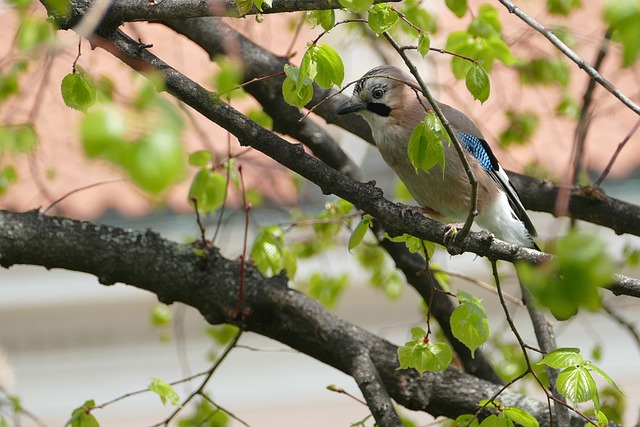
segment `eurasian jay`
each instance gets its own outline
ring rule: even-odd
[[[424,118],[431,106],[423,96],[418,84],[413,77],[394,66],[383,65],[374,68],[362,76],[355,85],[352,98],[337,110],[337,114],[358,113],[369,123],[376,145],[385,161],[396,173],[425,213],[435,219],[450,223],[464,222],[471,206],[471,186],[455,148],[445,143],[445,161],[444,174],[439,164],[428,172],[421,170],[416,171],[409,158],[407,150],[411,132]],[[476,124],[463,113],[446,104],[438,103],[460,142],[466,150],[466,157],[478,182],[477,215],[475,223],[494,234],[499,239],[530,248],[537,248],[533,239],[536,235],[536,231],[507,175],[499,163]]]

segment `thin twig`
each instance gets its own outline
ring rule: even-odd
[[[571,156],[572,167],[569,168],[564,180],[567,185],[566,188],[558,192],[558,196],[556,201],[555,214],[564,215],[568,212],[570,196],[569,184],[577,185],[580,178],[580,174],[584,167],[584,158],[586,139],[593,115],[591,108],[596,83],[594,79],[589,79],[583,98],[583,102],[579,119],[574,132],[574,141]],[[610,29],[606,31],[594,62],[594,70],[599,70],[607,53],[611,36]],[[572,217],[572,227],[575,220]]]
[[[553,32],[542,25],[528,15],[521,9],[508,0],[499,0],[507,9],[510,13],[514,14],[531,27],[548,39],[551,43],[589,75],[594,80],[638,115],[640,115],[640,106],[634,102],[623,93],[614,85],[606,79],[596,70],[558,38]]]
[[[637,345],[640,347],[640,334],[636,328],[635,324],[626,320],[612,309],[609,305],[603,302],[602,305],[603,310],[613,319],[627,329],[634,339]]]
[[[191,197],[191,201],[192,201],[194,205],[194,209],[196,216],[196,221],[200,231],[202,244],[206,247],[207,244],[205,235],[206,233],[205,227],[203,225],[198,208],[197,199],[196,197]]]
[[[217,369],[226,358],[235,346],[243,332],[240,328],[238,330],[225,349],[207,372],[205,377],[200,386],[185,399],[176,410],[164,420],[152,426],[153,427],[157,427],[161,425],[168,426],[170,422],[174,419],[181,410],[185,408],[188,403],[198,394],[203,395],[203,391],[209,381]]]
[[[247,427],[250,427],[250,425],[230,411],[224,408],[218,404],[205,393],[200,393],[201,396],[217,408],[225,413],[238,422]]]
[[[622,141],[618,145],[615,151],[606,167],[602,173],[594,183],[594,187],[599,187],[606,178],[610,172],[619,154],[626,144],[635,133],[640,127],[640,119],[638,119],[634,125]]]
[[[242,164],[238,168],[238,170],[241,187],[245,217],[245,224],[242,253],[240,259],[241,263],[240,270],[239,286],[236,310],[236,316],[241,316],[242,312],[243,297],[246,266],[247,245],[249,222],[249,212],[252,206],[250,202],[247,201],[246,191],[242,169]]]
[[[54,201],[42,211],[42,214],[45,215],[53,208],[68,197],[74,194],[85,190],[103,185],[128,181],[130,179],[124,178],[118,178],[111,180],[103,181],[91,184],[81,187],[77,188],[66,193],[62,196]]]

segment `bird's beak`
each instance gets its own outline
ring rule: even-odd
[[[366,109],[366,103],[359,101],[355,101],[352,99],[341,106],[336,110],[336,114],[343,115],[351,113],[360,111]]]

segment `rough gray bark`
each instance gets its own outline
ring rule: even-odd
[[[274,339],[355,377],[369,402],[389,402],[386,393],[398,403],[410,409],[424,411],[436,416],[456,417],[461,414],[476,412],[479,399],[488,399],[502,387],[451,367],[440,373],[425,373],[422,377],[414,370],[398,370],[396,346],[328,312],[316,301],[287,287],[287,277],[265,278],[249,264],[245,274],[244,319],[234,318],[240,273],[240,261],[223,259],[216,248],[211,248],[206,259],[195,254],[192,246],[167,240],[152,231],[143,232],[43,215],[37,212],[15,213],[0,210],[0,266],[7,268],[17,264],[41,265],[47,268],[60,268],[95,275],[102,284],[124,283],[152,292],[164,303],[181,302],[195,308],[212,324],[229,323]],[[549,426],[548,409],[545,404],[506,389],[499,397],[503,405],[520,407],[536,417],[542,426]],[[389,412],[384,404],[371,409],[383,426],[397,425],[384,419]],[[573,413],[571,426],[582,427],[586,421]]]

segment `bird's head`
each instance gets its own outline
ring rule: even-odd
[[[336,114],[342,115],[356,112],[361,115],[369,122],[372,127],[379,126],[385,126],[400,119],[403,109],[407,108],[408,101],[416,102],[417,98],[414,90],[417,86],[414,79],[395,66],[384,65],[373,68],[362,76],[355,84],[352,98],[337,109]]]

